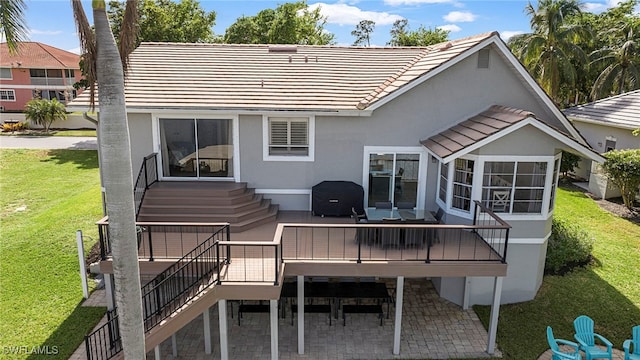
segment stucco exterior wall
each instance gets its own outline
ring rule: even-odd
[[[67,120],[61,121],[56,121],[52,123],[51,128],[58,129],[96,129],[96,125],[91,122],[84,119],[81,114],[68,114]],[[26,120],[24,113],[0,113],[0,123],[6,120],[17,120],[22,122]],[[29,123],[29,128],[35,129],[44,128],[41,126]]]

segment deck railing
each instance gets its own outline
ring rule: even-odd
[[[364,261],[420,261],[428,263],[440,261],[493,261],[506,262],[508,238],[510,226],[491,211],[482,206],[481,202],[475,202],[474,224],[466,225],[400,223],[396,224],[365,223],[351,224],[279,224],[276,236],[280,236],[281,242],[282,260],[311,261],[354,261],[360,263]]]
[[[219,283],[243,282],[262,283],[272,283],[278,286],[282,263],[280,245],[279,241],[270,242],[258,241],[223,241],[219,243],[222,252],[228,254],[229,261],[231,265],[227,267],[227,273],[225,277],[218,277]]]
[[[228,255],[221,254],[219,243],[223,241],[228,241],[230,232],[229,224],[213,224],[220,227],[217,231],[200,243],[193,249],[141,288],[145,332],[149,331],[176,311],[188,303],[211,285],[218,283],[222,266],[228,262]],[[110,359],[123,350],[118,328],[118,321],[116,309],[108,312],[108,319],[107,323],[85,337],[85,346],[88,359]]]
[[[134,197],[136,213],[136,219],[139,213],[146,191],[152,184],[158,181],[157,172],[157,153],[153,153],[144,158],[134,186]]]
[[[193,249],[199,244],[213,234],[218,232],[227,223],[183,223],[161,222],[136,222],[137,230],[138,254],[139,258],[154,261],[155,259],[170,258],[176,259],[181,257],[186,253]],[[108,216],[97,222],[98,228],[101,259],[106,260],[111,254],[111,240],[109,234],[109,227]]]

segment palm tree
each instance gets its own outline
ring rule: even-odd
[[[34,99],[27,102],[24,111],[26,118],[35,124],[44,126],[45,130],[45,133],[48,133],[50,127],[53,122],[67,119],[67,115],[65,105],[56,99],[49,100],[47,99]]]
[[[594,51],[590,56],[593,59],[591,65],[603,69],[595,81],[591,93],[592,100],[596,100],[605,97],[615,92],[621,94],[627,91],[634,90],[640,87],[640,70],[638,67],[638,42],[640,34],[640,24],[632,20],[628,20],[618,26],[607,31],[617,38],[624,39],[616,46],[608,47]]]
[[[112,247],[113,268],[116,288],[115,297],[125,359],[141,359],[145,357],[144,332],[136,235],[131,158],[124,90],[124,73],[127,57],[134,47],[136,39],[135,33],[137,18],[137,1],[131,0],[127,1],[120,38],[120,51],[116,44],[110,28],[104,0],[92,0],[95,33],[88,22],[80,0],[72,0],[73,11],[84,55],[85,73],[89,84],[93,85],[97,81],[100,87],[98,132],[101,169],[106,196],[106,206],[109,219],[109,234]],[[92,104],[94,87],[90,89]]]
[[[0,0],[0,32],[4,37],[10,52],[14,53],[18,51],[18,43],[27,39],[27,27],[24,15],[26,8],[24,0]]]
[[[586,56],[578,43],[590,40],[590,34],[587,29],[579,25],[565,25],[565,17],[579,15],[581,4],[576,0],[539,0],[537,9],[529,3],[524,10],[530,18],[532,33],[520,35],[510,40],[510,44],[525,66],[547,92],[556,103],[560,103],[559,95],[560,85],[563,82],[573,86],[576,81],[576,70],[573,63],[582,64],[586,63]]]

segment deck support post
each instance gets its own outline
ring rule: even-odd
[[[404,280],[404,276],[398,276],[397,279],[396,291],[395,308],[394,332],[393,355],[400,355],[400,346],[402,314],[403,300]]]
[[[298,345],[298,354],[303,355],[305,350],[304,345],[305,340],[304,337],[304,276],[298,275],[297,278],[297,315],[298,316],[297,321]]]
[[[228,341],[227,318],[227,305],[225,299],[218,300],[219,320],[220,344],[220,352],[221,360],[229,360],[228,351]]]
[[[488,332],[488,336],[487,353],[493,355],[495,351],[495,346],[499,313],[502,289],[503,277],[495,277],[494,284],[494,293],[490,316],[490,320]]]
[[[470,277],[465,277],[463,278],[464,282],[463,298],[463,302],[462,306],[463,310],[469,310],[470,288],[471,281]]]
[[[178,355],[177,342],[176,336],[176,333],[173,333],[171,337],[172,350],[172,354],[175,359]]]
[[[156,345],[158,346],[155,346],[154,351],[155,360],[161,360],[160,345]]]
[[[201,314],[203,315],[204,331],[204,340],[205,354],[211,354],[212,352],[211,335],[210,316],[209,312],[209,308],[208,308]]]
[[[278,304],[278,300],[270,300],[270,310],[271,344],[271,360],[277,360],[279,356],[278,353],[278,323],[279,317]]]
[[[113,283],[113,275],[111,274],[106,274],[106,272],[103,276],[106,295],[107,310],[111,311],[114,310],[115,306],[115,302],[113,288],[114,290]]]

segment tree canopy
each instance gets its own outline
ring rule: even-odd
[[[334,35],[325,31],[326,18],[321,15],[319,7],[310,11],[305,1],[280,4],[274,9],[264,9],[254,16],[242,16],[226,29],[223,41],[227,43],[246,44],[290,44],[325,45],[334,43]]]
[[[170,42],[203,43],[214,41],[213,25],[215,25],[216,15],[215,11],[207,12],[202,9],[199,2],[195,0],[181,0],[177,2],[169,0],[140,0],[138,4],[138,44],[145,41]],[[115,38],[119,40],[124,17],[125,3],[115,0],[110,0],[108,14],[110,20],[111,28]]]
[[[390,31],[391,40],[386,44],[392,46],[428,46],[448,41],[449,31],[437,28],[435,29],[428,28],[428,29],[421,25],[417,30],[413,31],[409,29],[408,20],[404,19],[395,21],[391,30]]]
[[[371,20],[362,20],[357,24],[355,29],[350,34],[356,38],[353,44],[355,46],[370,46],[370,37],[373,32],[375,28],[375,22]]]
[[[27,26],[25,18],[26,6],[24,0],[0,0],[0,35],[2,35],[7,43],[8,48],[11,53],[17,52],[17,44],[22,41],[28,38],[27,33]]]

